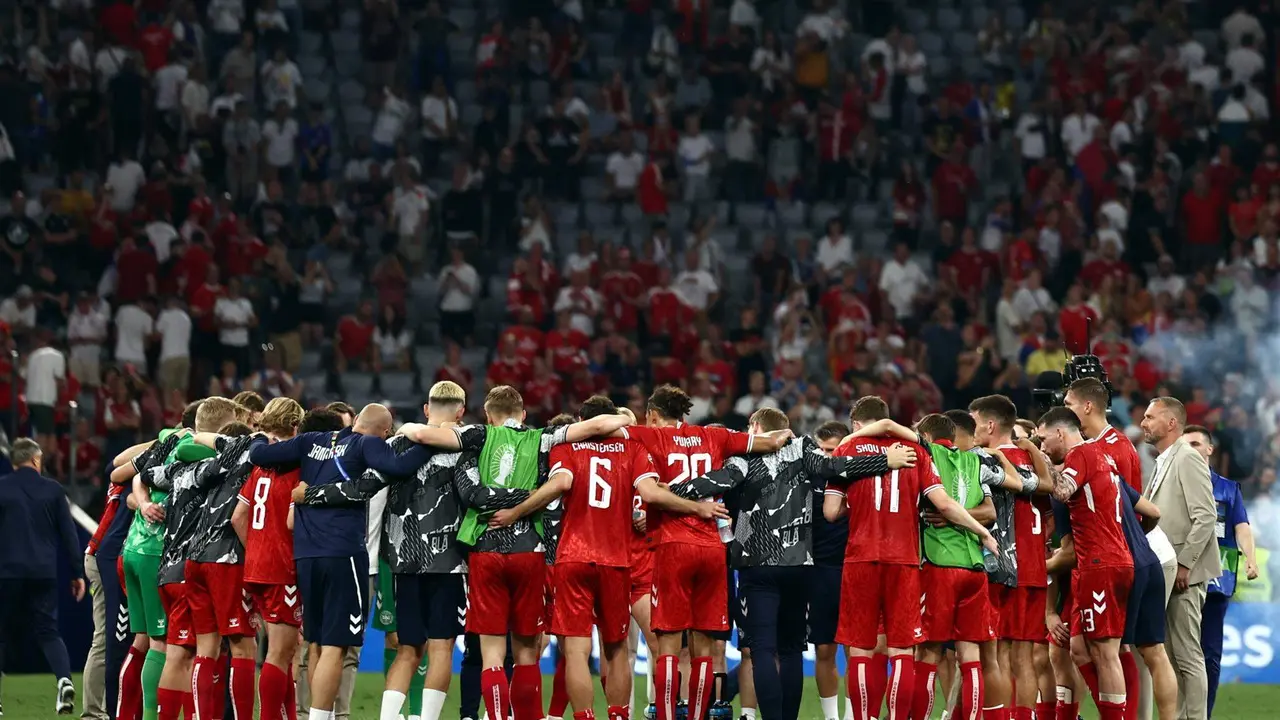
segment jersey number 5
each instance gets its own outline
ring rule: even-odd
[[[260,476],[254,487],[251,520],[251,527],[255,530],[260,530],[265,527],[266,515],[266,502],[270,493],[271,480],[271,476]]]
[[[588,499],[589,506],[602,509],[607,509],[611,503],[612,487],[600,473],[601,468],[606,474],[612,470],[611,460],[607,458],[590,457],[589,476],[590,483]]]

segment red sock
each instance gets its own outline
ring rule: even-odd
[[[216,670],[212,676],[213,683],[212,688],[212,720],[223,720],[226,714],[226,699],[229,674],[228,657],[223,656],[215,660],[213,665]],[[206,716],[202,716],[200,720],[205,720]]]
[[[573,720],[595,720],[594,710],[589,708],[589,709],[581,711],[575,711],[573,714]]]
[[[231,698],[235,714],[235,720],[247,720],[253,717],[255,701],[254,684],[256,664],[252,658],[233,658],[230,662],[230,676],[229,681]]]
[[[1033,708],[1014,706],[1012,716],[1014,720],[1034,720],[1033,712]]]
[[[213,720],[213,710],[214,676],[217,672],[214,668],[215,660],[209,657],[197,656],[194,660],[192,669],[191,688],[194,698],[195,716],[196,720]]]
[[[181,716],[183,708],[183,692],[162,688],[158,688],[157,693],[158,717],[162,720],[178,720]]]
[[[1139,707],[1136,701],[1140,694],[1140,673],[1132,651],[1121,652],[1119,657],[1123,673],[1125,686],[1126,698],[1135,698],[1134,702],[1126,702],[1125,720],[1137,720]]]
[[[885,692],[888,679],[888,656],[883,654],[874,654],[871,659],[868,668],[868,718],[878,718],[884,705]]]
[[[269,663],[264,663],[258,681],[258,692],[261,709],[261,718],[265,720],[280,717],[296,718],[296,714],[290,716],[286,715],[286,702],[287,692],[286,683],[290,682],[283,669]],[[233,689],[237,686],[233,678]]]
[[[145,660],[146,651],[130,647],[120,670],[116,714],[116,720],[134,720],[141,713],[142,693],[141,676],[143,664]]]
[[[917,662],[915,666],[915,673],[913,697],[913,702],[910,715],[910,720],[931,720],[934,701],[934,690],[937,671],[936,664]]]
[[[182,692],[182,704],[184,716],[189,720],[193,720],[195,717],[195,707],[193,694],[190,692]]]
[[[500,720],[510,717],[511,706],[510,687],[503,666],[481,670],[481,687],[484,694],[484,701],[488,717]]]
[[[956,720],[983,720],[983,706],[985,698],[985,682],[980,662],[961,663],[959,670],[960,672],[961,691],[959,699],[959,716],[954,716]]]
[[[1099,703],[1099,691],[1098,678],[1095,664],[1092,661],[1078,667],[1079,670],[1087,686],[1096,705]]]
[[[714,674],[712,661],[711,657],[698,657],[691,660],[691,674],[689,688],[689,697],[688,720],[705,720],[711,703],[714,687]]]
[[[887,697],[890,720],[904,720],[911,715],[913,705],[915,674],[915,661],[911,654],[892,656],[892,675],[887,684]]]
[[[628,705],[620,706],[612,705],[608,707],[607,714],[608,720],[629,720],[630,716],[630,706]]]
[[[658,720],[675,720],[675,707],[678,701],[679,689],[679,658],[674,655],[662,655],[657,658],[657,662],[654,670],[656,715]]]
[[[1036,720],[1053,720],[1055,713],[1055,704],[1052,702],[1037,702],[1035,706],[1035,714]]]
[[[562,718],[569,703],[565,682],[565,657],[562,652],[557,659],[548,715],[555,718]]]
[[[286,718],[292,720],[297,717],[296,696],[296,683],[294,679],[294,667],[291,662],[286,675],[287,684],[286,687],[287,692],[285,702],[286,711],[287,713]]]
[[[1126,703],[1115,703],[1102,701],[1097,704],[1100,720],[1124,720]]]
[[[1080,703],[1076,702],[1067,703],[1063,701],[1059,701],[1056,707],[1056,720],[1078,720]]]
[[[847,687],[852,710],[852,720],[868,720],[871,714],[869,699],[870,695],[869,688],[870,683],[869,678],[872,658],[854,656],[849,659],[847,674]]]
[[[510,694],[514,720],[542,720],[543,714],[543,707],[541,695],[542,678],[538,665],[516,665],[513,669],[510,687]]]

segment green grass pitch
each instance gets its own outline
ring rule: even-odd
[[[51,675],[7,675],[0,684],[0,695],[6,720],[54,720],[59,717],[53,711],[55,682]],[[1213,718],[1217,720],[1272,720],[1280,716],[1280,686],[1242,685],[1227,685],[1220,690]],[[383,679],[380,674],[364,673],[359,676],[350,720],[377,720]],[[806,679],[806,693],[801,711],[801,720],[822,720],[816,692],[810,680]],[[456,677],[443,716],[447,720],[458,720],[458,694]],[[597,691],[596,713],[599,718],[605,717],[603,699]],[[1096,720],[1096,714],[1091,706],[1082,712],[1087,720]],[[642,678],[637,678],[637,697],[642,698],[645,692]],[[547,675],[543,701],[549,700],[551,678]],[[77,707],[72,717],[80,717],[79,697]],[[78,691],[81,686],[78,674],[75,679]]]

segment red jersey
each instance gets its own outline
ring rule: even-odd
[[[632,302],[644,296],[647,288],[640,275],[633,271],[614,270],[604,274],[601,285],[601,292],[605,301],[605,315],[613,320],[618,330],[622,332],[629,332],[636,329],[638,321],[638,306]]]
[[[630,556],[633,569],[639,561],[644,562],[643,554],[650,552],[652,548],[652,538],[646,523],[646,532],[636,531],[633,525],[631,532]],[[635,494],[632,501],[633,515],[638,511],[647,513],[648,508],[639,494]],[[650,465],[653,462],[650,457]]]
[[[1105,455],[1109,457],[1117,472],[1123,480],[1140,493],[1143,489],[1143,478],[1140,459],[1133,444],[1125,434],[1108,424],[1106,428],[1097,438],[1089,441],[1098,443]]]
[[[552,366],[555,372],[566,375],[573,373],[581,366],[586,364],[586,352],[590,343],[590,338],[580,331],[572,328],[567,330],[553,330],[546,334],[543,344],[546,350],[550,353]]]
[[[98,527],[88,543],[86,551],[87,555],[95,555],[102,539],[112,522],[119,508],[124,486],[112,483],[108,485],[105,507],[98,523]]]
[[[879,476],[859,482],[831,481],[826,492],[844,496],[848,507],[849,534],[845,554],[845,563],[877,562],[886,564],[919,566],[921,559],[919,515],[919,499],[935,488],[942,488],[941,481],[932,462],[922,462],[915,467],[894,470],[887,476]],[[846,442],[836,449],[834,456],[851,457],[884,454],[885,450],[901,440],[885,437],[866,437]],[[903,443],[914,448],[919,458],[929,458],[927,450],[913,443]]]
[[[1113,462],[1099,443],[1087,442],[1070,450],[1065,459],[1062,474],[1077,484],[1077,490],[1067,501],[1079,568],[1111,567],[1132,567],[1132,558],[1123,532],[1120,485],[1122,481]]]
[[[657,474],[643,445],[636,441],[609,439],[599,441],[563,444],[553,449],[550,458],[552,474],[566,470],[573,479],[573,486],[562,500],[563,513],[555,563],[585,562],[611,567],[629,567],[631,543],[621,541],[632,534],[632,515],[634,488],[645,477],[657,479]]]
[[[244,578],[245,583],[279,584],[292,585],[296,583],[293,546],[293,535],[287,524],[289,510],[293,505],[290,495],[300,480],[300,471],[296,469],[285,472],[256,467],[239,493],[239,501],[250,506],[250,521],[246,530],[245,547]]]
[[[669,485],[678,484],[721,468],[726,457],[751,452],[752,435],[720,428],[700,427],[679,422],[675,426],[661,427],[635,426],[624,428],[624,434],[630,439],[639,440],[652,458],[652,464],[661,481]],[[694,516],[682,515],[666,517],[664,513],[654,511],[649,514],[649,530],[656,539],[656,544],[681,543],[700,546],[719,547],[723,544],[719,537],[715,522]]]
[[[1014,519],[1015,542],[1018,549],[1018,572],[1017,583],[1019,587],[1047,587],[1048,583],[1046,560],[1044,551],[1046,534],[1044,513],[1034,502],[1030,496],[1019,494],[1015,496]],[[1030,457],[1027,452],[1013,445],[1001,445],[998,449],[1015,467],[1029,469],[1033,467]]]

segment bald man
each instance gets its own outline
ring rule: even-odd
[[[300,505],[295,508],[294,547],[303,612],[304,638],[309,645],[310,697],[309,720],[333,720],[345,650],[363,645],[364,620],[368,612],[369,556],[366,547],[366,508],[359,505],[347,507],[309,507]],[[397,456],[385,441],[392,428],[392,413],[382,404],[369,404],[358,413],[352,427],[333,432],[307,432],[287,441],[257,446],[250,453],[250,462],[260,466],[299,465],[301,481],[310,486],[333,484],[359,478],[369,468],[394,476],[410,474],[427,461],[433,453],[429,447],[418,447]]]

